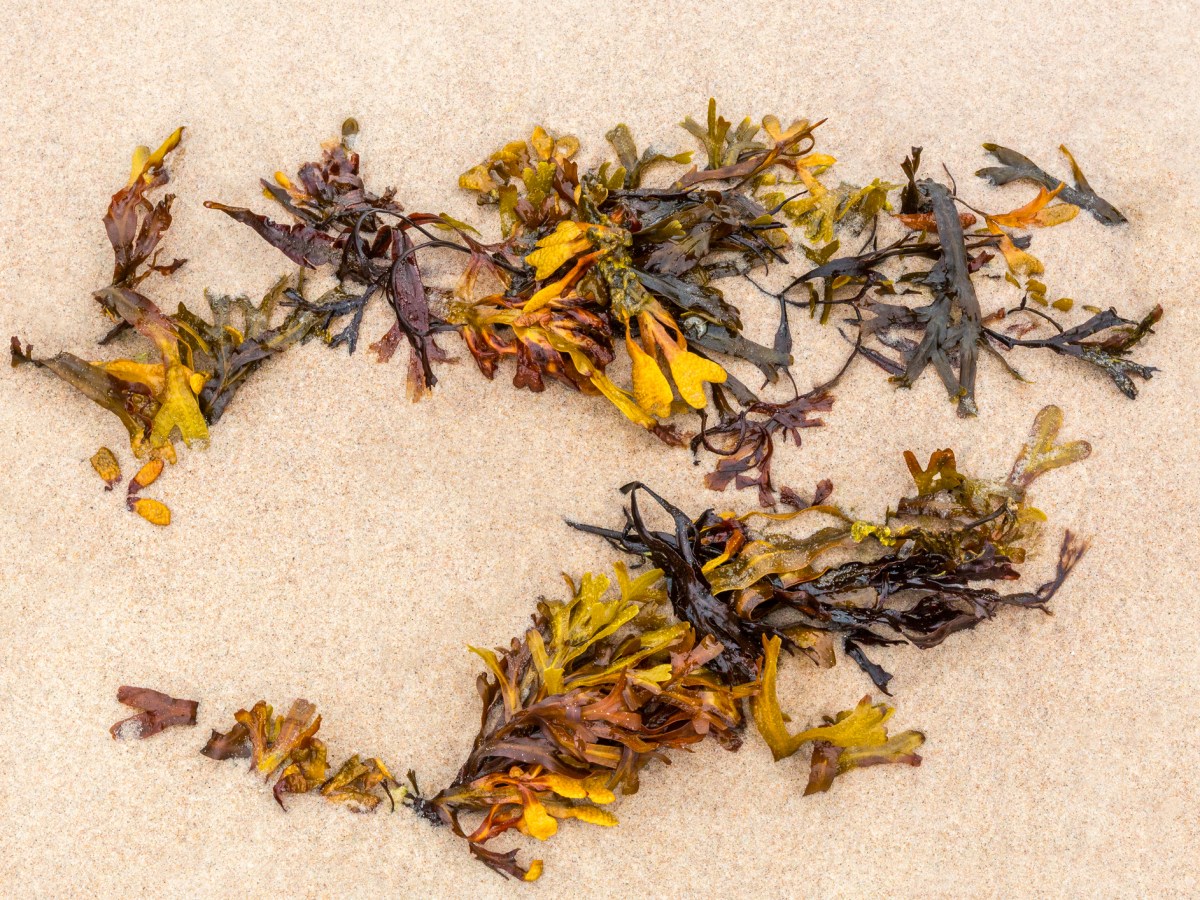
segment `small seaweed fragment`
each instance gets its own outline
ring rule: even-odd
[[[920,765],[922,758],[915,752],[926,740],[920,731],[908,731],[890,737],[884,724],[895,711],[885,704],[872,705],[869,696],[864,697],[853,710],[842,711],[823,725],[810,728],[795,734],[790,733],[785,724],[787,720],[780,707],[776,690],[777,670],[781,639],[776,637],[765,640],[759,692],[750,701],[757,728],[777,761],[790,757],[808,742],[813,745],[809,780],[804,795],[828,791],[836,777],[854,769],[884,764]]]
[[[690,444],[694,454],[702,447],[720,456],[713,471],[705,476],[704,482],[711,490],[722,491],[732,482],[739,489],[756,486],[761,506],[775,505],[775,491],[771,476],[771,464],[776,436],[782,432],[785,442],[789,437],[798,448],[801,444],[800,430],[823,426],[824,420],[814,415],[832,410],[833,398],[831,389],[836,379],[783,402],[756,401],[739,409],[727,401],[723,393],[714,387],[714,404],[718,412],[718,420],[710,426],[702,413],[702,427]]]
[[[107,447],[102,447],[89,459],[93,468],[105,483],[105,491],[111,491],[120,481],[122,477],[119,462],[112,450]]]
[[[1046,172],[1022,154],[994,143],[983,143],[983,147],[1002,165],[979,169],[975,174],[998,186],[1019,180],[1033,181],[1049,191],[1059,194],[1062,200],[1077,207],[1088,210],[1097,220],[1106,225],[1124,224],[1129,220],[1110,203],[1098,195],[1091,187],[1070,151],[1062,144],[1059,148],[1070,164],[1075,184],[1073,188]]]
[[[198,706],[198,701],[176,699],[156,690],[122,685],[118,689],[117,698],[120,703],[140,711],[135,715],[117,722],[111,727],[110,731],[114,739],[145,739],[173,726],[195,726]]]
[[[130,510],[136,513],[151,524],[162,527],[168,526],[171,522],[171,513],[169,508],[160,501],[150,498],[140,498],[130,500],[128,505]]]
[[[151,523],[160,526],[170,525],[171,517],[169,508],[159,501],[149,498],[138,497],[141,490],[153,484],[163,472],[164,464],[161,459],[151,459],[144,465],[130,482],[127,491],[127,507]]]
[[[264,701],[259,701],[249,710],[241,709],[235,713],[236,724],[225,734],[215,730],[200,753],[215,760],[246,758],[251,759],[251,770],[263,776],[266,781],[276,778],[272,793],[279,806],[286,810],[284,795],[318,792],[329,801],[342,803],[355,812],[372,812],[386,795],[394,803],[390,788],[398,785],[385,765],[377,758],[362,759],[358,754],[352,756],[330,776],[325,743],[315,736],[321,725],[321,719],[312,703],[303,699],[296,699],[285,715],[276,715],[272,707]]]
[[[182,343],[187,349],[195,367],[209,374],[198,396],[200,408],[209,424],[214,424],[220,420],[230,402],[249,376],[268,360],[309,339],[323,321],[322,315],[308,308],[302,294],[303,277],[299,274],[280,278],[266,293],[257,305],[245,296],[232,297],[205,293],[211,314],[211,322],[193,313],[181,302],[174,317]],[[279,324],[271,325],[275,310],[286,301],[297,304]]]
[[[1157,369],[1128,359],[1127,355],[1137,343],[1152,331],[1152,327],[1161,319],[1163,312],[1161,305],[1156,305],[1138,322],[1121,317],[1114,308],[1096,313],[1083,323],[1067,329],[1056,326],[1058,330],[1047,338],[1024,338],[989,328],[984,329],[986,336],[997,344],[1006,348],[1018,347],[1050,349],[1056,353],[1079,359],[1096,367],[1105,373],[1125,396],[1135,399],[1139,389],[1131,376],[1149,379]]]
[[[128,493],[131,497],[144,488],[153,484],[159,477],[164,469],[164,465],[161,459],[151,459],[141,467],[129,484]]]
[[[925,179],[918,182],[918,190],[931,208],[943,252],[923,282],[933,290],[934,299],[931,304],[915,311],[916,317],[924,326],[924,336],[909,358],[899,383],[909,387],[931,362],[951,396],[959,399],[959,415],[975,415],[977,411],[974,395],[976,369],[982,325],[980,307],[970,277],[965,239],[961,222],[951,194],[945,186],[935,181]],[[953,372],[952,358],[957,359],[958,373]]]
[[[152,153],[147,146],[137,146],[133,155],[129,180],[126,185],[113,196],[103,222],[114,253],[114,267],[111,286],[134,287],[152,272],[169,276],[187,261],[176,258],[168,263],[158,263],[159,243],[171,224],[172,219],[170,209],[175,197],[170,194],[163,195],[157,202],[151,202],[146,194],[168,183],[169,177],[165,159],[180,144],[185,128],[179,127]]]

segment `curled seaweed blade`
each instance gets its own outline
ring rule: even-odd
[[[924,743],[924,735],[915,731],[907,731],[891,737],[885,725],[895,710],[883,704],[874,705],[865,696],[854,709],[841,712],[826,724],[790,734],[785,725],[786,718],[780,708],[776,691],[777,668],[780,646],[778,637],[764,640],[764,659],[759,691],[750,701],[757,727],[777,761],[790,757],[808,742],[814,744],[810,775],[805,795],[828,790],[835,777],[856,768],[884,764],[920,765],[921,757],[914,752]]]
[[[1047,406],[1038,413],[1028,441],[1021,449],[1008,479],[1009,483],[1027,489],[1038,477],[1056,468],[1081,461],[1089,456],[1092,448],[1088,442],[1080,440],[1059,444],[1056,440],[1063,423],[1063,412],[1058,406]]]

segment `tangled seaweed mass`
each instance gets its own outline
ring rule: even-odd
[[[902,162],[903,181],[831,186],[835,158],[815,149],[819,122],[726,121],[711,100],[706,121],[682,123],[703,148],[698,165],[690,152],[639,151],[629,128],[618,124],[606,136],[617,157],[585,171],[576,161],[580,141],[535,128],[529,140],[509,143],[460,177],[459,185],[499,218],[499,238],[489,243],[472,226],[443,214],[406,212],[391,188],[376,195],[361,178],[354,119],[292,178],[278,171],[262,188],[292,223],[213,201],[204,204],[247,226],[300,269],[282,278],[257,305],[245,297],[207,296],[207,318],[181,304],[168,316],[144,288],[148,277],[170,277],[185,261],[159,262],[174,196],[150,197],[169,183],[167,160],[182,138],[181,128],[154,152],[139,146],[127,185],[114,195],[104,221],[115,259],[112,281],[93,296],[112,324],[101,345],[131,329],[153,344],[153,358],[90,362],[67,352],[43,359],[14,336],[11,359],[48,369],[122,420],[135,457],[175,461],[175,443],[204,443],[249,375],[287,349],[313,339],[354,353],[368,304],[382,297],[395,322],[370,348],[384,362],[407,343],[409,393],[415,400],[437,385],[436,365],[446,360],[445,336],[455,331],[489,379],[511,358],[514,386],[540,393],[550,381],[605,400],[661,440],[717,455],[708,487],[757,487],[761,506],[779,501],[770,468],[777,438],[800,444],[802,429],[822,425],[843,372],[864,358],[907,387],[932,366],[963,415],[975,415],[978,357],[994,355],[1015,378],[1022,377],[1005,359],[1014,350],[1044,350],[1090,365],[1131,398],[1155,369],[1128,358],[1162,315],[1157,306],[1136,319],[1092,306],[1083,321],[1064,321],[1075,301],[1050,296],[1041,262],[1030,251],[1030,232],[1070,222],[1082,208],[1106,225],[1121,225],[1125,217],[1094,191],[1065,147],[1075,186],[1063,183],[1014,150],[984,144],[1000,164],[976,173],[991,183],[1032,182],[1038,193],[1017,209],[991,213],[969,207],[950,185],[920,175],[920,148]],[[835,377],[800,392],[792,372],[792,315],[799,311],[842,329],[849,350]],[[778,308],[779,318],[770,347],[744,336],[744,317],[720,286],[736,278],[749,280]],[[463,261],[456,285],[427,285],[418,258],[441,251]],[[1011,308],[982,309],[973,280],[990,275],[1011,282],[1018,298]],[[800,255],[812,265],[777,292],[768,292],[753,277]],[[310,297],[304,272],[332,274],[334,287]],[[608,371],[623,346],[631,375],[621,384]],[[756,391],[733,374],[739,366],[764,378]],[[696,413],[697,427],[685,432],[679,415]],[[170,517],[141,499],[153,522]],[[841,249],[851,238],[862,241],[857,254]]]
[[[476,684],[482,701],[481,725],[468,756],[449,787],[424,795],[413,772],[402,801],[417,815],[465,840],[473,856],[505,875],[534,880],[543,872],[542,860],[520,863],[517,849],[501,851],[487,845],[510,829],[543,841],[555,835],[563,819],[614,827],[617,793],[633,794],[647,764],[711,738],[730,751],[739,749],[749,717],[778,761],[806,749],[811,753],[805,795],[828,790],[836,778],[854,770],[884,764],[920,765],[921,732],[888,732],[893,709],[866,696],[850,709],[793,734],[777,699],[776,682],[781,650],[824,668],[834,665],[839,649],[886,695],[893,677],[867,655],[870,647],[904,643],[924,650],[993,619],[1002,608],[1044,610],[1083,554],[1086,545],[1067,531],[1052,575],[1034,590],[1001,591],[998,583],[1016,581],[1047,517],[1028,501],[1029,488],[1044,473],[1086,458],[1091,448],[1082,441],[1058,443],[1062,411],[1046,407],[1006,477],[982,480],[959,471],[953,450],[937,450],[923,468],[911,452],[904,456],[916,490],[877,522],[857,519],[830,501],[833,487],[823,480],[810,498],[791,497],[791,512],[703,513],[694,519],[639,482],[624,487],[629,502],[619,529],[571,523],[637,560],[638,575],[619,560],[614,566],[616,584],[596,573],[568,582],[569,600],[540,600],[530,626],[505,648],[471,648],[486,665]],[[367,813],[400,787],[382,761],[354,756],[330,776],[314,705],[298,699],[287,716],[276,716],[264,701],[237,713],[233,730],[214,734],[202,752],[213,759],[250,757],[252,771],[274,781],[273,796],[313,792]],[[665,514],[670,526],[660,531],[649,522],[648,502]],[[184,703],[159,694],[169,711]]]

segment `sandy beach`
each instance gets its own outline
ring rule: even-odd
[[[19,334],[41,352],[90,353],[104,326],[90,295],[113,267],[100,219],[137,143],[155,145],[181,123],[189,129],[171,171],[175,219],[165,250],[189,263],[153,289],[163,308],[201,304],[204,289],[258,296],[287,268],[281,256],[202,201],[268,208],[256,179],[303,163],[353,114],[367,183],[395,187],[406,208],[448,213],[494,234],[495,224],[456,184],[457,174],[537,124],[579,136],[585,162],[604,157],[604,132],[623,120],[643,144],[692,149],[678,123],[715,97],[726,117],[826,118],[818,141],[845,180],[900,179],[899,160],[920,144],[931,174],[947,165],[967,198],[1022,202],[1030,186],[995,189],[974,178],[987,140],[1017,148],[1061,174],[1065,142],[1099,191],[1129,216],[1126,227],[1106,228],[1087,216],[1034,237],[1055,293],[1139,315],[1161,302],[1166,316],[1135,357],[1161,369],[1134,403],[1072,360],[1019,357],[1030,384],[1014,383],[992,359],[981,364],[978,419],[960,420],[932,372],[904,394],[864,362],[841,384],[826,426],[778,450],[775,480],[804,489],[830,477],[845,508],[872,518],[908,486],[901,452],[954,447],[964,469],[1004,475],[1039,408],[1053,402],[1066,411],[1065,436],[1092,442],[1091,459],[1039,481],[1034,502],[1051,517],[1033,578],[1049,573],[1063,528],[1092,538],[1091,551],[1045,615],[1008,613],[935,649],[885,648],[899,727],[924,731],[923,765],[854,772],[824,795],[802,798],[807,765],[799,756],[777,765],[756,733],[733,755],[713,746],[646,770],[639,794],[617,801],[617,829],[569,825],[549,844],[515,843],[547,861],[536,886],[506,882],[471,858],[464,843],[400,810],[361,817],[306,796],[283,813],[243,764],[213,762],[196,751],[244,705],[305,697],[317,704],[332,757],[363,751],[438,788],[451,779],[478,728],[477,661],[465,645],[498,646],[524,628],[538,596],[562,596],[561,572],[611,571],[612,550],[562,522],[620,523],[620,484],[640,478],[690,511],[753,508],[753,491],[712,493],[686,451],[668,449],[601,402],[553,386],[538,397],[483,378],[456,337],[433,397],[414,405],[405,398],[405,352],[388,365],[309,344],[256,373],[201,451],[183,452],[154,489],[176,518],[160,530],[123,511],[123,491],[107,495],[87,460],[103,444],[131,459],[120,423],[55,379],[25,367],[0,376],[0,739],[10,770],[0,785],[0,895],[18,897],[770,897],[949,897],[1194,896],[1200,889],[1200,722],[1190,708],[1200,689],[1198,566],[1196,234],[1200,221],[1195,8],[1185,4],[554,4],[130,4],[94,2],[8,10],[2,32],[0,337]],[[200,702],[198,725],[130,743],[111,740],[119,684],[144,685]],[[782,701],[807,722],[852,705],[871,684],[845,660],[828,672],[794,660],[783,667]],[[844,346],[828,329],[797,315],[795,375],[803,386],[831,375]],[[733,289],[756,336],[772,330],[772,306],[743,287]],[[388,328],[382,304],[363,326],[372,341]]]

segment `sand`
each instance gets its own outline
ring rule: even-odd
[[[585,159],[603,154],[602,133],[623,119],[643,143],[691,146],[674,124],[717,95],[726,114],[830,117],[820,135],[848,180],[893,175],[909,145],[923,144],[930,171],[947,163],[970,198],[998,196],[969,174],[985,162],[979,143],[998,140],[1057,168],[1064,141],[1131,224],[1108,230],[1086,217],[1036,239],[1054,293],[1139,312],[1161,301],[1167,318],[1138,356],[1163,368],[1134,403],[1068,361],[1023,357],[1032,385],[1013,385],[991,361],[982,365],[979,420],[959,421],[932,376],[905,396],[864,365],[846,380],[827,425],[778,455],[778,481],[804,489],[829,476],[842,503],[867,517],[905,486],[899,452],[953,445],[973,470],[1003,473],[1038,408],[1053,401],[1067,410],[1066,434],[1093,442],[1094,457],[1039,484],[1036,501],[1051,513],[1049,546],[1067,526],[1094,538],[1093,550],[1047,616],[1009,614],[932,652],[896,648],[879,656],[895,673],[896,724],[928,733],[923,767],[858,772],[821,797],[802,799],[803,762],[774,763],[756,735],[736,755],[709,748],[647,773],[641,793],[618,803],[619,829],[567,827],[540,851],[548,870],[539,886],[509,885],[470,858],[463,843],[402,813],[361,817],[303,798],[285,815],[241,765],[215,763],[196,753],[209,732],[255,699],[316,701],[332,755],[372,752],[440,787],[466,753],[478,720],[470,643],[497,645],[521,628],[538,594],[560,595],[560,571],[606,570],[612,554],[561,520],[618,521],[620,484],[641,477],[692,510],[718,501],[744,511],[753,497],[707,493],[686,453],[669,451],[597,402],[557,389],[536,398],[482,378],[469,361],[443,369],[435,398],[415,406],[404,400],[404,366],[307,347],[257,375],[220,424],[208,451],[187,453],[153,490],[176,511],[173,526],[159,531],[123,512],[86,462],[102,443],[129,455],[118,423],[55,380],[24,369],[0,377],[0,742],[9,769],[0,787],[0,893],[12,896],[1080,896],[1185,895],[1199,891],[1197,797],[1200,758],[1197,565],[1195,233],[1198,224],[1195,129],[1196,28],[1187,4],[1014,4],[977,6],[574,4],[462,4],[74,4],[7,10],[2,34],[0,335],[20,334],[42,351],[86,350],[102,328],[88,295],[112,267],[99,218],[135,143],[155,143],[181,122],[190,126],[171,186],[179,198],[167,250],[190,261],[157,295],[166,307],[199,303],[204,288],[257,295],[283,270],[277,254],[201,202],[209,198],[264,207],[255,179],[306,160],[348,113],[358,116],[368,182],[397,185],[405,204],[487,223],[455,185],[456,174],[537,122],[582,136]],[[125,744],[109,738],[122,682],[200,700],[200,725]],[[784,702],[806,720],[849,706],[870,686],[850,665],[823,673],[797,663],[785,668]],[[798,375],[811,383],[831,365],[827,332],[798,320]],[[744,294],[754,328],[769,328],[769,311]],[[363,330],[373,340],[386,326],[378,310]],[[1053,567],[1051,545],[1032,567],[1038,575]]]

